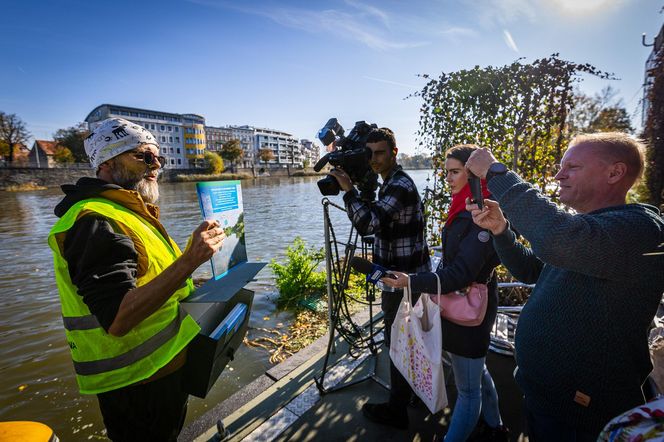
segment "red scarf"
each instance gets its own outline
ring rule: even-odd
[[[466,198],[472,199],[471,189],[468,182],[458,193],[452,196],[452,202],[448,211],[448,216],[444,226],[449,226],[452,222],[461,212],[465,211],[466,202]],[[482,195],[486,199],[490,194],[487,188],[486,180],[481,180]]]

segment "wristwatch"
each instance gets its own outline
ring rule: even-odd
[[[493,162],[495,163],[491,164],[486,174],[486,180],[487,184],[493,177],[500,175],[504,175],[507,173],[508,169],[503,163],[497,162]]]

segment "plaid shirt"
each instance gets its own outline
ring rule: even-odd
[[[356,189],[352,189],[343,196],[348,215],[352,223],[361,235],[375,235],[373,251],[373,262],[391,270],[412,273],[430,271],[429,254],[424,235],[425,225],[423,214],[423,206],[415,184],[398,164],[390,173],[380,188],[377,201],[370,203],[361,200]]]

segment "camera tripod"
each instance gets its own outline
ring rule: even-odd
[[[376,375],[378,347],[384,341],[375,339],[380,330],[376,330],[374,326],[377,321],[373,316],[373,307],[375,300],[375,287],[367,282],[365,286],[365,304],[368,304],[369,316],[368,330],[354,323],[350,314],[347,303],[349,296],[345,291],[347,287],[351,271],[350,260],[355,255],[359,233],[351,224],[348,241],[344,243],[338,242],[330,219],[330,206],[346,212],[344,208],[333,203],[327,198],[323,198],[322,202],[324,215],[325,252],[327,280],[329,338],[322,370],[320,376],[314,380],[321,395],[336,391],[371,379],[388,390],[390,386]],[[325,378],[330,368],[336,364],[330,364],[330,355],[336,352],[335,339],[335,333],[342,337],[349,346],[348,354],[356,360],[364,350],[368,350],[371,366],[368,374],[350,382],[342,383],[329,387],[325,387]],[[369,248],[373,245],[374,238],[366,236],[361,239],[361,257],[367,260]],[[342,260],[339,252],[339,245],[345,246]]]

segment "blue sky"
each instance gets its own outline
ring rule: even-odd
[[[333,115],[349,130],[358,119],[393,128],[402,153],[416,153],[420,99],[404,99],[425,84],[418,74],[436,74],[470,67],[508,64],[522,56],[528,62],[557,52],[567,60],[588,63],[616,74],[620,82],[588,78],[580,84],[583,91],[591,94],[609,84],[618,90],[635,122],[639,123],[644,64],[651,49],[641,46],[641,34],[645,32],[650,43],[664,20],[664,14],[659,13],[664,1],[648,0],[507,0],[369,1],[352,0],[306,1],[232,1],[208,0],[154,1],[3,0],[0,10],[0,110],[21,117],[35,138],[49,139],[57,129],[76,125],[98,104],[109,103],[179,113],[196,113],[205,116],[209,125],[246,124],[283,130],[302,138],[315,139],[316,131]]]

